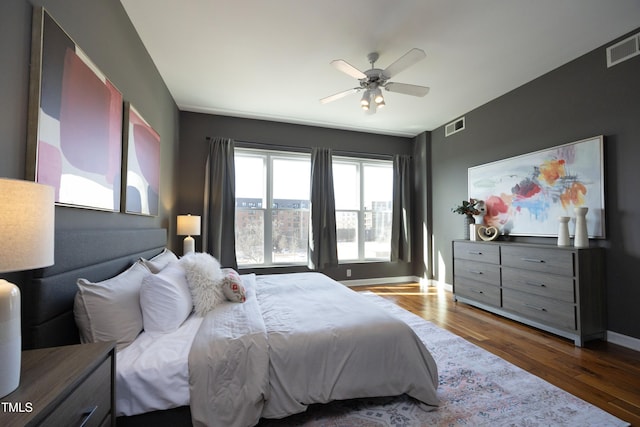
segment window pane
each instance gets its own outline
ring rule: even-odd
[[[363,169],[364,179],[364,208],[367,210],[391,210],[392,206],[393,182],[393,171],[391,166],[364,165]]]
[[[357,260],[359,256],[358,253],[358,212],[352,212],[336,211],[337,247],[338,257],[339,261],[346,260]]]
[[[336,209],[349,210],[360,210],[360,180],[358,170],[360,166],[356,163],[347,163],[333,162],[332,169],[333,169],[334,189]]]
[[[244,208],[261,208],[266,207],[266,156],[239,155],[235,155],[235,176],[236,198],[236,207]]]
[[[301,203],[306,203],[305,208],[308,208],[308,204],[310,197],[310,163],[309,159],[297,159],[275,158],[273,161],[273,194],[274,204],[277,203],[279,208],[286,209],[292,208],[297,209],[302,208]],[[285,203],[281,207],[279,201],[287,201],[292,203]],[[293,206],[297,201],[298,207]]]
[[[307,260],[307,253],[309,218],[309,210],[274,210],[272,212],[272,233],[273,249],[272,258],[274,263],[305,263]]]
[[[369,211],[365,212],[365,258],[390,259],[391,230],[392,220],[391,210],[386,211]]]
[[[260,264],[264,263],[264,211],[259,209],[236,209],[235,219],[236,225],[235,235],[236,245],[236,254],[238,265],[245,265]]]

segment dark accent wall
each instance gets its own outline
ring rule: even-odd
[[[513,156],[535,151],[601,134],[605,136],[605,196],[607,240],[592,240],[590,244],[606,247],[606,278],[608,321],[608,330],[640,339],[640,312],[637,308],[640,297],[640,281],[637,276],[640,263],[640,200],[638,196],[640,151],[640,55],[611,68],[606,68],[606,52],[603,46],[466,114],[466,130],[445,138],[443,126],[431,133],[432,150],[434,257],[435,278],[451,283],[451,239],[463,238],[462,217],[451,212],[452,207],[467,197],[467,168]],[[514,240],[538,241],[550,244],[557,243],[553,238],[514,238]]]
[[[124,100],[130,101],[161,136],[161,155],[160,212],[157,217],[140,216],[68,207],[56,207],[56,229],[117,228],[139,228],[166,227],[171,234],[175,228],[176,177],[178,150],[178,109],[168,90],[119,1],[109,0],[43,0],[39,1],[12,0],[0,2],[0,95],[0,176],[23,179],[25,175],[25,167],[30,54],[31,50],[31,24],[33,5],[43,6],[49,13],[123,94]]]
[[[301,148],[328,147],[334,150],[378,155],[413,154],[413,142],[411,138],[407,138],[276,122],[188,112],[180,112],[180,163],[178,183],[180,190],[178,197],[179,213],[202,214],[205,168],[208,144],[205,137],[226,137],[240,141],[257,142],[276,149],[280,146]],[[373,278],[399,276],[411,276],[415,274],[413,263],[395,262],[391,263],[374,263],[342,264],[338,267],[324,272],[338,280],[346,279],[346,268],[351,268],[352,274],[351,279]],[[276,269],[260,269],[261,273],[274,272],[307,271],[306,267],[286,268],[280,267]],[[201,238],[196,238],[196,249],[201,248]],[[174,237],[176,243],[181,241],[182,237]]]

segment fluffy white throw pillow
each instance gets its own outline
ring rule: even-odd
[[[179,260],[185,271],[187,280],[191,291],[196,315],[203,316],[221,302],[225,300],[225,296],[219,283],[224,277],[218,261],[211,255],[204,253],[190,253]]]

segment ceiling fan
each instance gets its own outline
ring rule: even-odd
[[[387,81],[392,77],[408,68],[426,57],[425,51],[417,48],[413,48],[382,71],[374,66],[379,57],[377,52],[369,53],[367,57],[371,65],[370,69],[363,72],[341,59],[335,60],[330,63],[335,68],[359,80],[359,86],[332,95],[321,99],[320,103],[325,104],[334,101],[352,93],[364,91],[360,106],[369,114],[373,114],[386,104],[381,89],[383,88],[387,91],[400,93],[413,96],[422,97],[428,93],[429,87]]]

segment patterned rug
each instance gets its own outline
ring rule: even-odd
[[[306,412],[278,420],[262,420],[258,426],[265,427],[302,426],[309,427],[362,427],[473,426],[598,426],[628,426],[629,424],[451,333],[419,317],[372,293],[364,292],[366,296],[411,326],[433,355],[439,370],[439,381],[438,392],[441,404],[437,410],[429,412],[420,409],[413,399],[406,396],[371,399],[357,399],[310,406]]]

